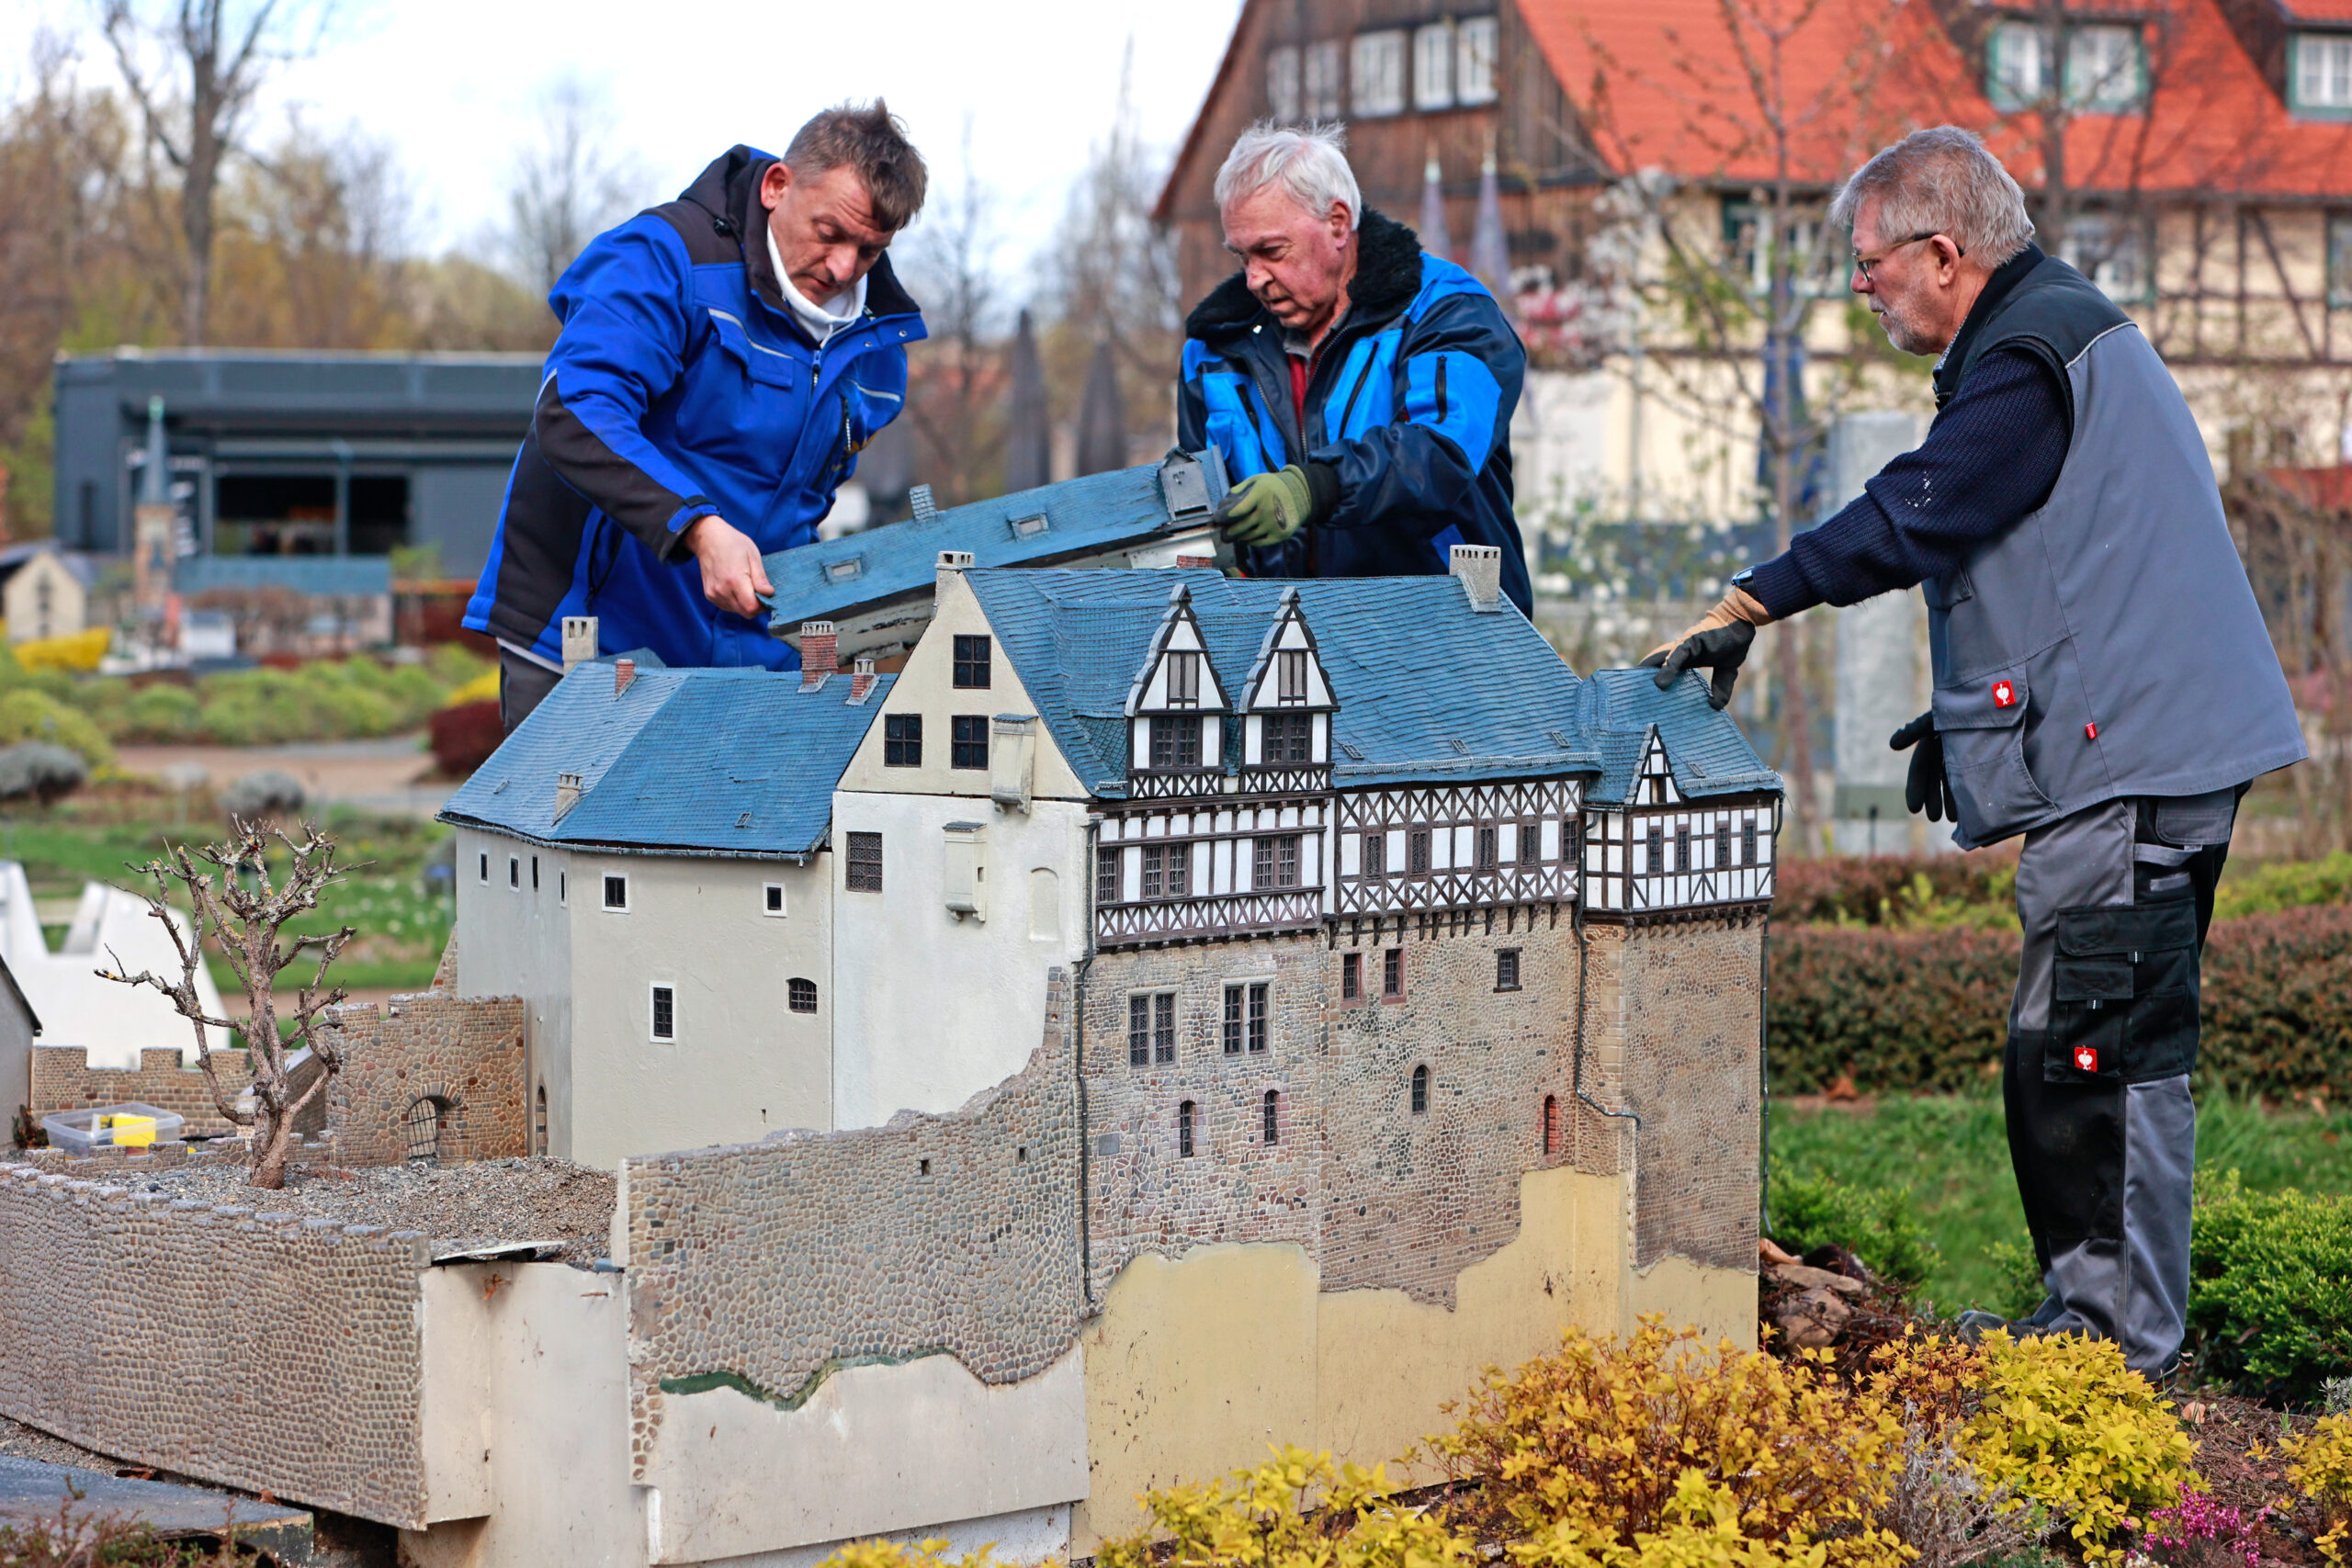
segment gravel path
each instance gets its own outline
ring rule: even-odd
[[[282,1213],[427,1234],[436,1253],[502,1242],[548,1241],[565,1244],[560,1260],[581,1269],[605,1254],[617,1187],[615,1175],[548,1156],[356,1169],[298,1166],[279,1192],[264,1191],[246,1183],[243,1167],[194,1166],[144,1175],[137,1185],[167,1197],[249,1208],[259,1213]]]

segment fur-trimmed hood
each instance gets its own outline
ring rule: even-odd
[[[1421,285],[1421,248],[1414,230],[1367,206],[1359,224],[1357,268],[1350,288],[1349,328],[1384,325],[1409,305]],[[1246,288],[1245,276],[1238,271],[1212,289],[1187,316],[1186,335],[1204,343],[1217,344],[1275,320]]]

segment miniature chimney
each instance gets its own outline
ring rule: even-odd
[[[951,581],[974,566],[975,558],[972,552],[957,550],[941,550],[937,556],[935,578],[935,594],[944,592]]]
[[[1501,608],[1500,570],[1500,547],[1454,544],[1450,551],[1450,573],[1462,581],[1475,612],[1493,612]]]
[[[1173,559],[1176,569],[1214,570],[1216,566],[1216,558],[1212,556],[1180,554]]]
[[[617,660],[614,667],[615,674],[614,694],[616,699],[628,690],[635,678],[636,665],[634,660],[624,658]]]
[[[805,692],[820,688],[828,677],[838,671],[837,634],[834,623],[828,621],[808,621],[801,624],[799,630],[802,675],[801,690]]]
[[[582,775],[574,773],[558,773],[553,821],[560,822],[579,802],[583,792]]]
[[[561,627],[562,667],[567,673],[578,663],[596,658],[598,654],[599,618],[593,616],[564,616]]]
[[[870,658],[861,658],[854,660],[849,700],[852,705],[862,704],[871,693],[877,681],[875,660]]]
[[[939,515],[932,486],[927,483],[913,485],[910,491],[911,520],[918,522],[929,521]]]

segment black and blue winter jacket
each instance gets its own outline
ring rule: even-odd
[[[1531,586],[1514,512],[1509,428],[1524,377],[1525,351],[1490,292],[1466,269],[1422,251],[1413,231],[1368,208],[1362,217],[1348,314],[1317,355],[1306,394],[1306,430],[1297,429],[1282,325],[1251,296],[1238,273],[1211,292],[1188,317],[1179,395],[1179,446],[1189,451],[1216,445],[1235,479],[1301,462],[1319,502],[1317,522],[1281,546],[1240,552],[1250,576],[1359,577],[1443,574],[1453,543],[1501,547],[1503,591],[1524,613],[1532,608]]]
[[[909,377],[904,345],[926,335],[917,307],[897,281],[886,254],[868,274],[865,314],[820,350],[786,308],[765,245],[758,188],[773,156],[740,144],[707,167],[677,200],[640,214],[594,240],[559,280],[548,299],[562,330],[547,360],[534,420],[512,471],[500,526],[463,624],[552,660],[560,659],[561,617],[594,614],[605,649],[650,649],[671,665],[797,667],[797,654],[757,620],[719,610],[704,597],[697,563],[679,537],[700,516],[718,514],[769,554],[811,542],[863,446],[902,410]]]

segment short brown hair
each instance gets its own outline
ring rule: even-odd
[[[911,220],[923,204],[928,175],[923,160],[906,136],[905,127],[878,97],[869,104],[845,102],[820,112],[802,126],[791,141],[783,160],[797,178],[817,176],[846,164],[854,169],[865,186],[875,220],[879,228],[895,232]]]

